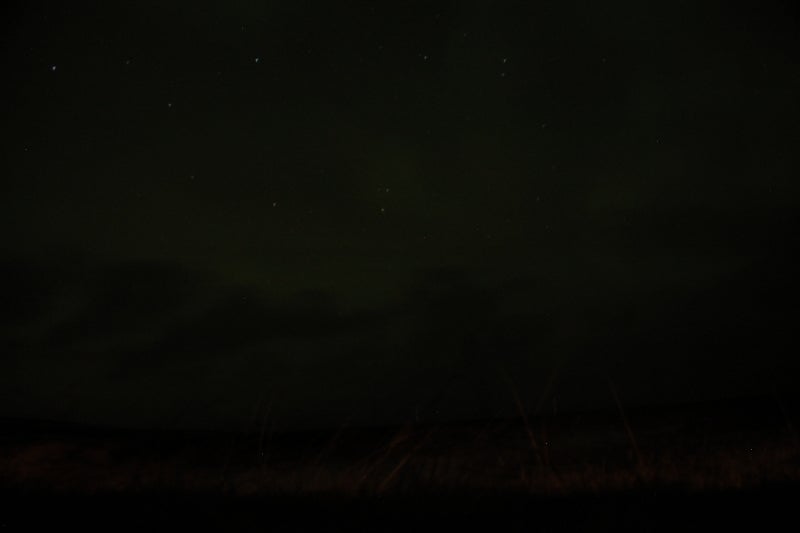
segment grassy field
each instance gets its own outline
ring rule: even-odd
[[[4,524],[24,529],[35,523],[42,526],[73,520],[89,525],[139,528],[193,524],[239,529],[306,530],[323,526],[329,530],[372,530],[502,524],[505,529],[660,530],[719,524],[764,526],[769,520],[793,519],[793,502],[800,494],[800,449],[791,416],[796,403],[760,398],[725,402],[664,407],[630,412],[593,412],[429,426],[410,425],[397,428],[342,428],[332,431],[272,433],[265,426],[241,433],[118,430],[5,420],[0,478],[7,509]]]

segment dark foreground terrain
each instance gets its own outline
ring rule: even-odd
[[[797,526],[800,515],[800,449],[792,417],[798,402],[767,398],[613,413],[601,412],[446,425],[369,429],[347,428],[329,432],[274,433],[265,423],[247,433],[145,432],[14,421],[5,421],[0,447],[1,529],[30,531],[77,526],[83,529],[134,530],[211,528],[229,530],[305,531],[454,530],[470,527],[491,530],[669,531],[730,528],[760,530]]]

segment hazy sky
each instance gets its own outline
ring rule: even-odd
[[[645,404],[788,391],[795,385],[797,283],[792,259],[797,250],[800,90],[797,14],[791,4],[763,3],[747,12],[720,2],[253,2],[218,3],[108,2],[19,2],[3,15],[2,46],[7,95],[3,103],[0,214],[3,304],[0,331],[0,415],[54,418],[126,425],[240,426],[269,402],[277,424],[311,425],[497,416],[513,412],[514,402],[502,374],[510,374],[528,405],[583,407],[608,405],[607,377],[616,382],[625,401]]]

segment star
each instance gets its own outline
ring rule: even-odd
[[[57,67],[56,65],[52,65],[50,68],[51,71],[54,72],[56,71]]]

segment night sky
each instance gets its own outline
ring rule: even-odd
[[[509,378],[528,409],[545,412],[612,406],[609,379],[627,406],[791,393],[797,384],[798,282],[796,276],[800,197],[800,20],[791,3],[759,3],[746,10],[721,2],[259,2],[19,2],[2,7],[3,86],[0,173],[0,416],[64,420],[117,426],[240,428],[267,412],[279,427],[314,427],[513,416],[516,409]]]

